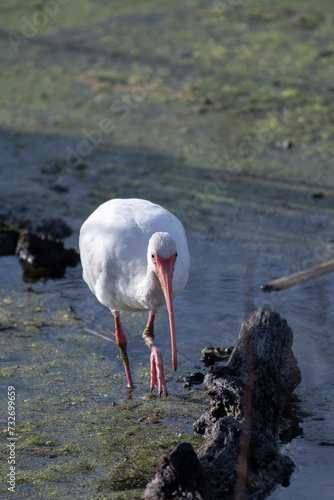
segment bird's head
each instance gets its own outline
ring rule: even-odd
[[[164,294],[169,316],[171,336],[173,368],[175,372],[177,369],[177,355],[175,331],[175,325],[173,301],[173,287],[172,289],[174,268],[177,257],[177,250],[175,241],[169,233],[163,232],[158,232],[153,234],[149,241],[148,250],[148,260],[149,266],[156,274],[160,282]]]

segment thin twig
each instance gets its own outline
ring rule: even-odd
[[[86,328],[84,328],[84,330],[95,335],[100,337],[108,341],[115,343],[115,341],[111,338],[104,336],[90,329]]]
[[[252,328],[248,333],[245,357],[245,384],[242,404],[243,418],[240,436],[239,446],[239,450],[236,467],[236,480],[234,492],[234,500],[244,500],[246,496],[246,488],[248,472],[248,463],[249,449],[251,440],[252,428],[252,414],[253,407],[252,403],[254,390],[254,329]]]
[[[240,433],[239,448],[236,467],[236,480],[234,492],[234,500],[243,500],[246,495],[246,488],[248,472],[248,459],[252,428],[252,403],[254,388],[254,330],[248,332],[246,347],[245,364],[245,384],[242,405],[242,410],[244,416]],[[255,259],[249,258],[246,264],[246,271],[244,277],[244,291],[243,295],[244,309],[244,313],[245,319],[250,316],[254,309],[252,288],[255,271]]]

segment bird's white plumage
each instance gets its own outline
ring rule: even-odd
[[[176,243],[174,239],[170,235],[168,232],[155,232],[151,237],[149,241],[148,252],[154,251],[158,254],[163,258],[166,259],[168,258],[177,252]]]
[[[163,247],[166,255],[176,249],[178,255],[175,265],[173,279],[173,297],[177,296],[183,289],[187,282],[190,262],[188,246],[184,229],[180,221],[172,214],[158,205],[145,200],[135,199],[113,199],[103,204],[95,210],[82,226],[79,241],[81,260],[83,268],[83,278],[101,303],[108,307],[113,311],[131,311],[150,310],[155,311],[165,303],[164,297],[159,280],[150,264],[150,253],[152,245],[156,247],[162,237],[152,236],[156,233],[168,233],[171,238]]]

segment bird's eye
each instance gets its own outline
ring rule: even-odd
[[[152,259],[156,258],[155,257],[154,253],[152,253],[151,256]]]
[[[175,258],[177,258],[178,254],[176,251]]]

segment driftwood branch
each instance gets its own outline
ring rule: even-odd
[[[307,269],[299,271],[272,281],[268,283],[261,286],[262,291],[277,291],[294,286],[298,284],[321,276],[330,272],[334,271],[334,259],[333,259]]]
[[[186,498],[190,500],[243,499],[262,499],[278,484],[287,483],[294,467],[291,459],[279,453],[279,443],[280,417],[289,397],[296,386],[300,383],[301,375],[292,351],[293,334],[286,322],[275,312],[269,309],[259,309],[250,320],[243,322],[237,343],[226,367],[214,366],[206,376],[204,382],[211,400],[210,405],[194,425],[194,430],[207,436],[207,442],[196,454],[190,444],[184,443],[179,445],[163,459],[156,475],[147,486],[143,496],[145,500],[168,500]]]

